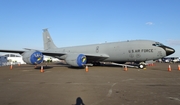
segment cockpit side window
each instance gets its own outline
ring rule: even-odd
[[[155,46],[164,46],[162,43],[156,42],[153,44],[151,45]]]

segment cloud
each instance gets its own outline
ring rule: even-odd
[[[155,23],[151,22],[146,22],[146,25],[153,25]]]
[[[178,40],[172,39],[168,40],[167,39],[167,43],[170,45],[180,45],[180,38],[179,40],[177,39]]]

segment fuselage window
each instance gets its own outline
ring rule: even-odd
[[[99,51],[99,46],[97,46],[96,49],[96,53],[100,52]]]

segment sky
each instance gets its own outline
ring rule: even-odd
[[[40,49],[41,50],[43,49],[42,30],[47,27],[56,46],[61,47],[84,45],[118,41],[134,40],[141,39],[145,39],[157,41],[162,43],[175,49],[177,51],[171,56],[176,56],[180,57],[180,4],[180,0],[0,0],[0,49],[22,50],[24,48]]]

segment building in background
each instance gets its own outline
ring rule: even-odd
[[[27,64],[23,61],[22,57],[23,58],[20,54],[12,53],[3,53],[2,56],[5,57],[6,57],[8,63],[11,64],[11,63],[14,64]],[[47,62],[60,62],[62,61],[58,59],[53,57],[48,56],[44,56],[44,61]]]
[[[59,62],[62,61],[58,59],[50,56],[44,56],[44,62]]]
[[[26,64],[23,60],[21,55],[20,54],[8,53],[4,53],[6,54],[2,54],[6,57],[7,57],[8,62],[12,63],[13,64],[17,64],[15,63],[19,64],[18,63],[22,64]]]
[[[4,56],[0,56],[0,66],[6,66],[8,62],[7,57]]]

